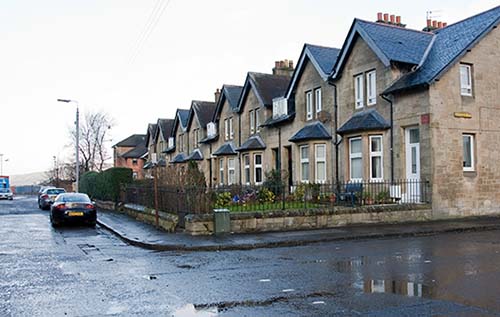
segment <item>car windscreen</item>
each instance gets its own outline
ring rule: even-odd
[[[10,191],[10,189],[6,188],[0,188],[0,193],[9,193]]]
[[[52,195],[56,195],[61,193],[65,193],[65,190],[63,189],[48,189],[47,192],[47,194]]]
[[[57,197],[56,202],[72,202],[87,203],[91,203],[91,201],[87,195],[83,194],[65,194]]]

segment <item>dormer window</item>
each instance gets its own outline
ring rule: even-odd
[[[168,148],[170,148],[174,147],[174,139],[173,137],[169,137],[168,140]]]
[[[273,99],[273,119],[278,118],[282,116],[286,116],[287,114],[287,99],[282,97],[278,98]]]
[[[311,120],[313,117],[313,104],[312,91],[308,91],[307,93],[306,91],[306,120]]]
[[[216,127],[214,122],[209,122],[207,125],[207,131],[208,137],[214,137],[216,134]]]
[[[472,96],[472,65],[466,64],[460,64],[460,75],[461,95],[464,96]]]
[[[228,119],[229,123],[229,138],[232,140],[234,137],[233,119],[233,118],[232,117]]]

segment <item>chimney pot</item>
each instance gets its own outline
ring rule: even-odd
[[[378,12],[377,15],[377,22],[383,21],[382,20],[382,12]]]
[[[293,69],[293,61],[291,60],[290,59],[288,67],[291,69]]]
[[[432,26],[433,28],[437,28],[437,21],[435,20],[432,21]]]
[[[396,16],[396,24],[401,24],[401,16]]]
[[[383,18],[384,22],[388,22],[389,16],[389,14],[388,13],[384,13],[383,16]]]
[[[429,29],[432,25],[432,23],[431,19],[427,19],[427,26]]]
[[[438,23],[438,28],[442,28],[442,23],[440,20]]]
[[[279,68],[280,64],[280,62],[279,61],[275,61],[275,68]]]
[[[443,28],[447,26],[447,23],[445,22],[443,22],[442,25]]]
[[[279,64],[279,68],[284,68],[284,61],[280,61]]]
[[[390,17],[390,21],[393,25],[395,22],[395,15],[391,14]]]

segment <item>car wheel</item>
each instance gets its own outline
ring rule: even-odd
[[[92,221],[88,223],[88,226],[92,228],[94,228],[96,225],[96,221]]]

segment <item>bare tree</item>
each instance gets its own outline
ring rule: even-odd
[[[81,172],[96,171],[102,171],[107,160],[111,158],[108,152],[106,144],[108,140],[109,132],[113,125],[113,120],[109,115],[103,112],[88,112],[84,114],[83,120],[80,121],[80,133],[79,144]],[[76,133],[74,127],[71,132],[72,141],[76,143]]]

